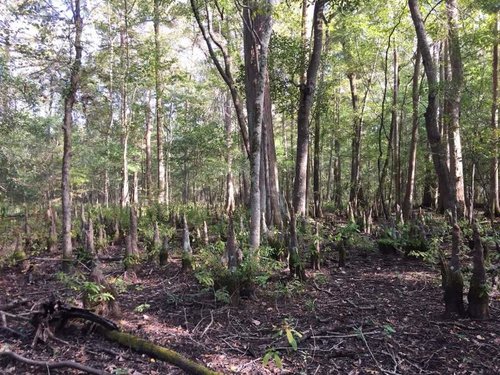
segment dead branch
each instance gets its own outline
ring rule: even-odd
[[[29,365],[42,367],[46,369],[71,368],[91,374],[102,375],[107,375],[110,373],[83,365],[73,361],[62,361],[58,362],[50,361],[43,361],[35,360],[24,357],[9,350],[5,346],[0,349],[0,357],[5,356],[15,360]]]

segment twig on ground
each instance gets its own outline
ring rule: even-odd
[[[207,326],[202,333],[200,337],[201,338],[206,334],[212,325],[214,321],[213,312],[213,310],[210,310],[211,320],[209,324]]]
[[[344,300],[352,306],[358,309],[363,310],[373,310],[377,308],[373,305],[363,306],[359,306],[349,299]]]
[[[11,358],[15,360],[29,365],[43,367],[49,370],[51,369],[64,368],[71,368],[91,374],[100,375],[109,375],[109,373],[102,370],[100,370],[72,361],[62,361],[58,362],[50,361],[42,361],[34,360],[24,357],[13,352],[9,350],[5,346],[0,349],[0,357],[5,356]]]
[[[339,297],[337,296],[329,290],[324,289],[319,287],[316,282],[317,281],[313,280],[313,284],[315,289],[321,292],[323,292],[333,297]]]
[[[399,373],[396,372],[387,370],[383,369],[383,368],[375,357],[367,341],[364,333],[363,332],[361,326],[358,331],[359,333],[359,335],[362,339],[364,343],[368,350],[371,357],[380,371],[387,374],[391,374],[395,375]]]

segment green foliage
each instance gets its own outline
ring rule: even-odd
[[[134,312],[142,313],[146,311],[151,307],[150,304],[146,303],[144,303],[139,305],[134,308]]]
[[[105,291],[104,286],[93,282],[87,281],[83,281],[80,286],[80,291],[84,293],[90,302],[95,303],[107,302],[116,298],[110,293]]]
[[[276,350],[272,349],[267,350],[265,354],[263,357],[262,362],[262,364],[267,367],[271,359],[273,361],[277,368],[281,369],[283,366],[282,360],[279,354]]]

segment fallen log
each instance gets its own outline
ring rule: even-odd
[[[97,331],[110,340],[141,353],[146,354],[157,359],[170,363],[180,368],[189,374],[196,375],[218,375],[220,374],[207,368],[191,360],[172,350],[155,344],[149,341],[145,340],[133,335],[115,330],[109,330],[101,326],[97,327]]]
[[[96,331],[108,339],[139,352],[169,363],[180,368],[189,374],[196,375],[219,375],[219,374],[193,361],[170,349],[159,346],[153,343],[130,334],[119,331],[118,325],[110,320],[94,313],[86,309],[75,307],[68,305],[51,297],[48,301],[40,305],[39,312],[35,313],[30,322],[37,328],[37,332],[34,342],[35,344],[38,338],[47,336],[55,339],[54,335],[50,329],[50,325],[62,327],[66,321],[74,319],[81,319],[92,322],[97,324]]]
[[[0,357],[4,356],[29,365],[41,367],[48,370],[56,369],[61,368],[71,368],[91,374],[98,375],[111,375],[107,372],[103,371],[72,361],[62,361],[58,362],[50,361],[43,361],[35,360],[24,357],[9,350],[5,347],[0,348]]]

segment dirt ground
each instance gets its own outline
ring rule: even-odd
[[[215,301],[213,293],[200,287],[193,276],[180,272],[180,259],[172,259],[165,268],[154,264],[144,264],[117,299],[122,311],[121,319],[117,319],[123,330],[179,352],[187,357],[226,374],[500,374],[500,298],[496,288],[490,304],[492,320],[480,322],[464,319],[449,321],[442,318],[443,306],[439,272],[421,261],[352,250],[345,269],[336,268],[335,254],[329,254],[321,271],[308,271],[308,281],[303,284],[288,279],[286,269],[278,273],[265,288],[258,288],[255,298],[242,299],[238,308]],[[33,359],[58,361],[73,360],[113,374],[179,374],[181,370],[108,341],[95,333],[86,333],[81,323],[73,322],[56,335],[69,344],[54,340],[31,347],[34,332],[30,326],[7,317],[8,326],[17,330],[24,338],[0,329],[0,347],[7,343],[10,350]],[[22,297],[29,299],[27,308],[55,293],[60,298],[70,301],[80,298],[56,278],[59,264],[52,259],[30,259],[34,271],[32,280],[17,266],[0,271],[0,304]],[[68,369],[50,370],[33,367],[2,357],[0,361],[0,374],[76,374]],[[107,275],[120,275],[120,262],[109,262],[104,265]],[[265,366],[262,359],[266,354],[283,362],[280,370],[272,359]],[[296,351],[285,337],[288,330],[298,344]]]

